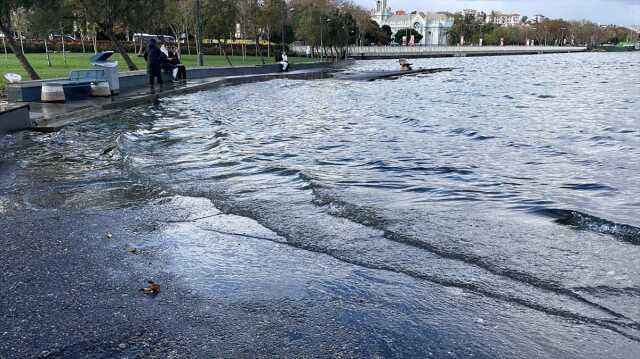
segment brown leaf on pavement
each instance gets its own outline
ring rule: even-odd
[[[143,294],[151,295],[155,295],[159,293],[160,291],[160,285],[151,280],[148,281],[148,286],[142,289],[141,290],[145,293]]]

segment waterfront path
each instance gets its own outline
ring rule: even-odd
[[[91,98],[85,101],[80,101],[65,103],[49,103],[33,102],[29,103],[31,110],[31,115],[35,130],[47,132],[56,130],[68,125],[116,114],[130,107],[146,103],[151,103],[165,97],[180,95],[226,86],[279,79],[316,79],[324,77],[333,69],[329,67],[297,70],[284,73],[252,74],[248,75],[215,77],[190,80],[184,83],[178,83],[171,85],[166,85],[163,90],[158,90],[152,93],[148,87],[133,90],[108,98]]]

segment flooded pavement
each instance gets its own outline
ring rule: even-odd
[[[639,54],[576,54],[546,56],[415,60],[419,67],[457,67],[454,72],[365,83],[336,80],[302,81],[276,80],[165,99],[154,105],[131,109],[119,118],[69,127],[52,134],[24,133],[6,136],[0,144],[0,267],[0,357],[220,356],[387,357],[495,357],[630,358],[640,354],[640,204],[637,200],[640,145]],[[354,68],[373,70],[397,66],[393,61],[357,62]],[[150,278],[161,284],[161,292],[153,298],[139,292]]]

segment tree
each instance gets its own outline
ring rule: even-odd
[[[42,3],[41,1],[29,0],[2,0],[0,3],[0,30],[7,40],[9,47],[31,79],[36,80],[41,79],[27,59],[22,50],[18,45],[14,36],[14,31],[11,19],[13,13],[21,9],[23,10],[32,8],[36,5]]]
[[[363,33],[363,37],[366,44],[387,45],[391,42],[391,29],[386,25],[381,28],[374,20],[369,20],[365,27],[360,31]]]
[[[236,21],[238,13],[235,0],[203,0],[203,18],[204,20],[202,25],[204,34],[214,39],[218,40],[225,58],[230,66],[234,66],[228,56],[225,48],[227,44],[227,41],[235,30]]]
[[[51,31],[57,28],[55,21],[51,21],[52,18],[59,18],[63,15],[60,14],[61,6],[61,2],[57,2],[51,5],[46,8],[42,7],[38,7],[33,9],[29,16],[30,27],[34,33],[43,38],[45,49],[45,53],[48,66],[52,66],[48,45],[48,37]]]
[[[330,42],[328,38],[329,24],[331,21],[332,4],[327,0],[319,0],[315,1],[307,0],[292,0],[289,5],[295,9],[293,13],[293,30],[296,40],[303,41],[308,45],[319,50],[321,55],[325,53],[325,49],[328,47]]]
[[[383,31],[383,41],[384,39],[383,45],[387,45],[390,43],[393,36],[393,32],[390,26],[388,25],[383,25],[381,28],[382,33]]]
[[[181,53],[181,38],[183,34],[186,34],[188,39],[188,29],[194,27],[194,14],[195,4],[193,0],[173,0],[171,1],[167,1],[165,6],[162,12],[161,21],[164,25],[168,26],[177,41],[178,52]]]
[[[96,23],[99,27],[109,39],[123,58],[131,71],[137,70],[137,66],[133,63],[126,50],[116,35],[115,30],[116,26],[127,27],[143,27],[143,25],[152,23],[159,18],[164,5],[164,0],[73,0],[76,5],[83,11],[87,19],[92,22]]]
[[[464,36],[465,42],[479,42],[479,39],[483,34],[488,32],[487,29],[483,29],[483,23],[480,18],[470,14],[462,15],[464,14],[456,14],[454,17],[454,22],[449,32],[449,45],[455,45],[459,43],[462,36]],[[489,19],[496,15],[493,11],[489,16]],[[486,24],[492,26],[494,24]]]
[[[260,31],[262,16],[261,17],[262,7],[258,0],[237,0],[238,16],[238,22],[241,26],[242,38],[244,40],[253,36],[254,40],[256,53],[255,54],[256,56],[260,56],[263,64],[265,63],[259,44]],[[246,46],[244,42],[242,46]]]
[[[420,43],[423,37],[424,36],[417,31],[417,30],[409,28],[404,28],[406,29],[401,29],[396,32],[395,37],[395,42],[400,44],[402,43],[402,39],[405,35],[408,42],[413,34],[415,43]]]

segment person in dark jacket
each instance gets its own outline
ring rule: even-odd
[[[144,57],[147,62],[147,70],[149,77],[151,91],[154,92],[155,88],[155,79],[157,78],[158,83],[161,89],[163,84],[161,69],[162,69],[162,64],[166,61],[166,57],[158,47],[155,39],[150,39],[147,50],[144,55]]]

